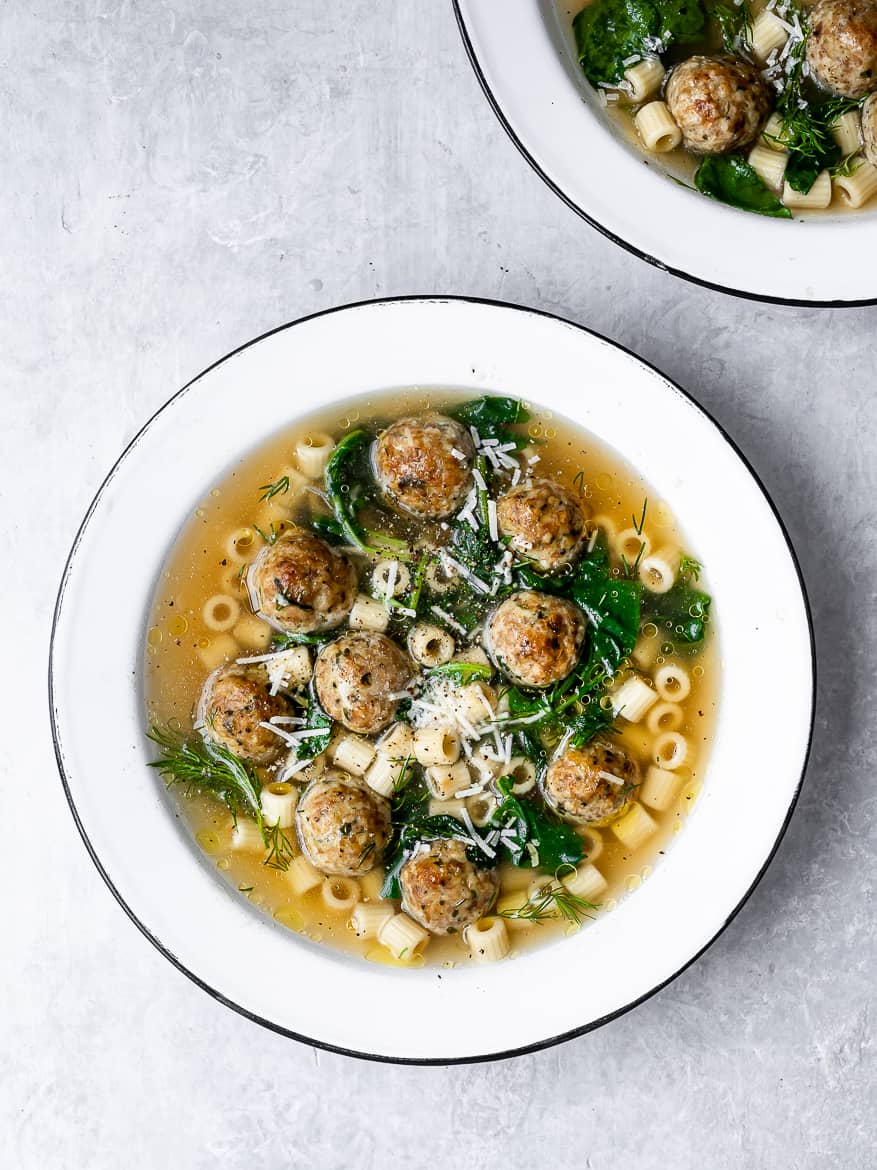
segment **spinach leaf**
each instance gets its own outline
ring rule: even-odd
[[[585,704],[581,713],[574,717],[570,724],[572,734],[569,743],[574,747],[579,748],[583,747],[597,735],[610,729],[614,720],[614,716],[611,706],[604,707],[598,699],[591,697],[589,701]]]
[[[271,651],[275,652],[288,649],[300,645],[320,645],[335,636],[335,631],[326,631],[321,633],[308,634],[304,633],[293,633],[275,634],[271,641]]]
[[[751,48],[751,42],[753,18],[751,9],[747,0],[741,0],[740,4],[713,3],[709,9],[709,14],[718,24],[721,30],[724,47],[728,53],[735,53],[742,47]]]
[[[711,596],[683,582],[677,582],[668,592],[661,594],[646,592],[643,599],[643,616],[660,627],[668,627],[683,643],[694,644],[703,641],[711,603]]]
[[[460,661],[454,661],[432,668],[427,672],[430,677],[443,678],[461,685],[474,681],[490,679],[494,672],[492,666],[481,663],[471,663]]]
[[[595,0],[578,14],[573,22],[578,58],[585,75],[594,87],[603,84],[614,85],[621,81],[629,58],[656,52],[660,54],[674,43],[690,43],[698,40],[704,32],[705,15],[699,0]]]
[[[820,105],[807,104],[790,108],[783,115],[782,139],[789,155],[784,177],[794,190],[807,194],[822,171],[835,166],[841,161],[842,153],[831,132],[832,125],[842,114],[857,107],[859,103],[850,99],[838,98],[824,102]]]
[[[331,738],[332,724],[331,718],[325,713],[315,697],[311,695],[308,702],[305,724],[305,729],[325,729],[325,734],[306,738],[301,740],[295,750],[297,759],[311,759],[325,751],[328,747]]]
[[[611,678],[624,660],[633,650],[639,632],[641,587],[637,581],[613,578],[601,556],[581,561],[577,567],[571,591],[572,597],[589,619],[588,651],[584,669],[579,672],[582,677],[594,681],[598,670]]]
[[[451,554],[467,568],[488,583],[499,556],[497,548],[490,539],[487,529],[482,525],[477,532],[465,521],[456,521],[451,526]]]
[[[507,426],[528,421],[531,416],[520,401],[511,397],[485,396],[465,403],[449,412],[450,416],[467,426],[474,426],[482,437],[496,437],[497,433]]]
[[[791,213],[764,184],[750,164],[742,157],[731,155],[727,156],[707,156],[701,162],[695,175],[695,185],[701,193],[726,204],[740,209],[778,218],[791,218]]]
[[[498,779],[497,787],[503,798],[496,810],[491,822],[493,827],[501,827],[504,833],[501,843],[501,852],[510,863],[521,868],[534,868],[533,848],[538,858],[534,866],[553,874],[562,866],[575,865],[583,859],[583,848],[581,839],[572,827],[549,814],[546,809],[529,800],[522,800],[510,794],[514,781],[511,776]]]

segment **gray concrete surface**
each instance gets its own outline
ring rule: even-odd
[[[3,231],[1,433],[4,558],[2,933],[0,937],[0,1163],[11,1170],[296,1167],[318,1170],[416,1165],[647,1170],[866,1167],[875,1165],[874,955],[875,741],[877,414],[874,404],[876,310],[783,310],[700,290],[652,269],[603,240],[550,194],[505,138],[472,76],[447,2],[187,0],[33,0],[0,9],[0,87]],[[413,291],[479,294],[533,304],[583,322],[634,348],[693,391],[747,452],[789,524],[812,594],[821,672],[815,749],[802,801],[777,858],[756,895],[709,955],[650,1003],[599,1032],[539,1055],[489,1066],[440,1070],[381,1067],[314,1052],[261,1030],[205,997],[140,938],[104,887],[77,837],[54,769],[45,706],[45,663],[54,591],[73,532],[101,478],[134,430],[177,387],[223,353],[273,325],[338,302]],[[761,686],[781,686],[783,663],[766,663]],[[765,703],[765,726],[784,732]]]

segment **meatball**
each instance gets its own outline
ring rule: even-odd
[[[500,498],[497,505],[497,516],[500,532],[510,538],[510,547],[548,573],[574,561],[581,551],[585,537],[586,515],[576,495],[561,484],[547,479],[537,479],[513,488]]]
[[[583,748],[569,748],[552,761],[540,782],[545,801],[561,816],[571,822],[583,823],[600,822],[617,815],[630,802],[632,789],[639,784],[639,768],[621,747],[604,740],[594,740]]]
[[[684,144],[689,150],[702,154],[723,154],[752,142],[759,132],[768,114],[771,103],[768,90],[755,66],[740,59],[721,57],[692,56],[672,69],[666,89],[665,100],[682,133]]]
[[[390,807],[388,801],[369,788],[365,782],[333,768],[308,785],[298,802],[295,817],[299,840],[303,851],[314,866],[325,874],[336,876],[358,876],[366,873],[382,862],[391,827]]]
[[[863,150],[866,158],[872,165],[877,166],[877,92],[866,100],[861,111],[861,125],[863,145]]]
[[[467,845],[453,838],[420,843],[400,869],[403,909],[426,929],[437,936],[458,933],[466,926],[484,916],[491,906],[496,895],[498,884],[495,870],[477,867],[466,855]]]
[[[519,591],[503,601],[490,618],[486,630],[485,645],[496,666],[515,682],[527,687],[544,688],[566,677],[575,665],[585,632],[584,616],[571,601],[535,591]]]
[[[821,0],[809,11],[810,33],[807,41],[806,56],[812,76],[823,85],[839,95],[852,99],[861,98],[877,88],[877,3],[873,0]]]
[[[317,658],[314,675],[317,696],[327,714],[354,732],[370,734],[380,731],[392,721],[398,706],[398,694],[407,684],[414,673],[410,661],[400,648],[384,634],[368,631],[347,632],[322,648]]]
[[[289,632],[308,633],[331,629],[342,623],[352,609],[358,590],[357,572],[349,557],[310,532],[294,531],[262,549],[250,570],[249,584],[261,615],[274,626]]]
[[[230,665],[213,672],[205,682],[199,707],[199,719],[204,725],[204,731],[214,742],[242,758],[261,764],[273,762],[285,745],[280,737],[262,725],[273,717],[287,714],[290,706],[282,695],[270,695],[267,671],[260,665]]]
[[[474,455],[474,446],[468,430],[458,422],[437,413],[420,418],[403,418],[394,423],[380,435],[373,449],[373,464],[375,476],[383,490],[400,508],[419,517],[439,519],[455,512],[463,501],[471,485],[471,472]]]

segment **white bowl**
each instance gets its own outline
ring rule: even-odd
[[[877,211],[823,214],[805,219],[773,219],[727,207],[669,180],[657,159],[646,166],[644,154],[622,139],[600,107],[576,60],[573,37],[557,0],[454,0],[459,25],[471,60],[488,99],[514,143],[552,189],[602,233],[654,265],[711,288],[765,300],[805,305],[852,305],[877,302],[877,265],[861,260],[877,253]]]
[[[771,503],[732,442],[682,391],[633,355],[580,327],[528,309],[459,299],[406,299],[361,304],[313,316],[266,335],[211,367],[172,398],[137,435],[104,482],[75,540],[58,598],[51,656],[51,705],[58,762],[77,825],[100,872],[133,921],[172,962],[215,997],[265,1025],[322,1046],[382,1059],[447,1063],[531,1050],[595,1027],[652,994],[700,954],[745,900],[777,846],[799,791],[811,730],[814,679],[808,611],[796,563]],[[147,610],[160,564],[207,486],[257,443],[316,404],[415,384],[504,393],[535,400],[575,420],[623,453],[671,507],[708,572],[724,657],[719,719],[702,796],[679,837],[643,887],[579,934],[495,966],[403,971],[376,966],[306,941],[257,912],[228,889],[189,841],[147,760],[141,670]]]

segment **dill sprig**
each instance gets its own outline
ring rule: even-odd
[[[731,54],[751,47],[753,18],[751,8],[747,0],[743,0],[740,4],[715,3],[709,12],[719,25],[725,49]]]
[[[701,563],[694,558],[684,554],[680,559],[679,568],[679,575],[687,579],[699,580],[703,567]]]
[[[266,544],[273,545],[280,534],[275,528],[274,523],[270,522],[270,531],[267,533],[253,523],[253,527]]]
[[[221,745],[208,743],[198,737],[187,739],[171,731],[153,726],[147,733],[148,738],[157,745],[161,753],[158,759],[150,762],[150,766],[157,769],[169,787],[182,783],[190,790],[200,788],[209,792],[229,809],[234,816],[243,813],[253,818],[264,833],[260,802],[260,784],[253,768]]]
[[[268,853],[263,863],[266,867],[286,872],[290,863],[295,855],[292,841],[278,823],[273,825],[263,825],[263,837]]]
[[[285,494],[289,489],[289,477],[285,475],[273,483],[259,486],[259,491],[264,493],[259,497],[260,503],[271,499],[278,495]]]
[[[572,893],[555,874],[555,880],[530,896],[522,906],[498,912],[500,917],[529,921],[535,924],[541,924],[546,921],[562,919],[578,926],[584,918],[593,918],[598,906]]]

